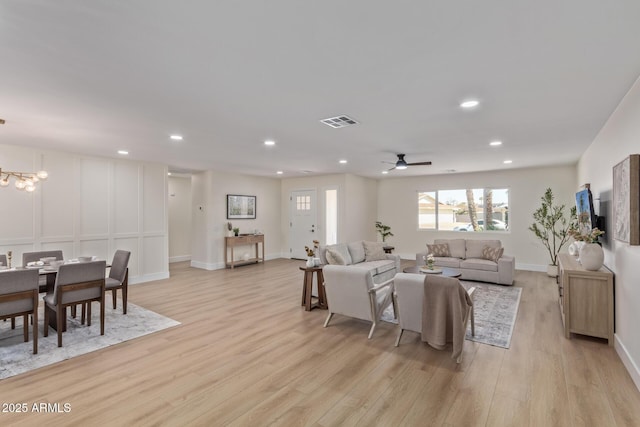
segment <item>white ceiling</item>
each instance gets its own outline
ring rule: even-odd
[[[440,173],[452,169],[461,172],[575,163],[640,74],[640,2],[636,0],[500,1],[366,1],[226,1],[2,0],[0,4],[0,117],[7,121],[0,129],[0,143],[42,147],[116,158],[118,149],[128,149],[131,159],[166,163],[175,171],[215,169],[275,177],[275,170],[284,170],[284,177],[299,176],[304,170],[313,173],[347,172],[378,178],[397,153],[407,153],[407,162],[433,161],[433,165],[392,172],[386,177]],[[318,120],[347,113],[361,124],[334,130]],[[469,96],[481,100],[480,108],[463,112],[457,105]],[[176,132],[185,136],[180,143],[167,138]],[[278,143],[269,149],[261,143],[269,137]],[[492,139],[503,140],[503,147],[489,148]]]

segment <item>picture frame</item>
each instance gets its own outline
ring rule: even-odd
[[[237,195],[227,194],[227,219],[256,219],[256,202],[257,204],[256,196],[244,195]]]
[[[613,167],[613,206],[614,220],[613,235],[614,239],[633,245],[640,245],[640,155],[634,153]]]

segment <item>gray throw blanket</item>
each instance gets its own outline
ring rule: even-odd
[[[422,319],[422,341],[426,342],[433,347],[440,350],[444,349],[447,343],[453,343],[452,358],[458,361],[461,355],[466,332],[465,321],[473,303],[470,297],[458,279],[437,275],[427,275],[424,282],[424,293]]]

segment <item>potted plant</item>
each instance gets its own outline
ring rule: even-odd
[[[239,228],[235,227],[237,228],[233,228],[234,235],[237,236],[239,235],[239,230],[240,232]]]
[[[576,208],[572,206],[568,220],[565,215],[565,204],[560,205],[554,204],[554,196],[551,188],[547,188],[544,195],[541,198],[541,205],[533,214],[534,223],[528,227],[543,244],[549,253],[550,259],[550,263],[547,270],[547,274],[552,277],[556,277],[558,273],[557,260],[558,254],[563,246],[567,243],[571,236],[570,231],[576,227]]]
[[[386,237],[391,236],[393,236],[393,234],[390,230],[390,226],[385,225],[380,222],[382,221],[376,221],[375,226],[377,231],[381,236],[382,238],[382,242],[386,242]]]

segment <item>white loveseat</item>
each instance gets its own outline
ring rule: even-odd
[[[354,242],[337,244],[319,248],[319,256],[323,264],[333,264],[327,260],[327,249],[340,253],[341,257],[344,262],[340,267],[346,269],[345,271],[350,269],[367,270],[371,272],[374,284],[382,283],[394,277],[396,273],[401,272],[401,261],[399,256],[391,254],[380,254],[372,259],[367,260],[367,253],[365,250],[365,245],[369,248],[375,247],[380,250],[383,244],[372,242],[358,241]]]
[[[497,260],[487,259],[483,253],[485,247],[498,249],[502,248],[500,240],[458,239],[434,239],[434,245],[448,245],[449,256],[435,256],[435,265],[441,267],[448,267],[458,269],[461,273],[461,280],[481,281],[506,285],[513,285],[515,266],[515,257],[502,254]],[[424,265],[424,258],[428,253],[427,249],[416,254],[417,265]]]

